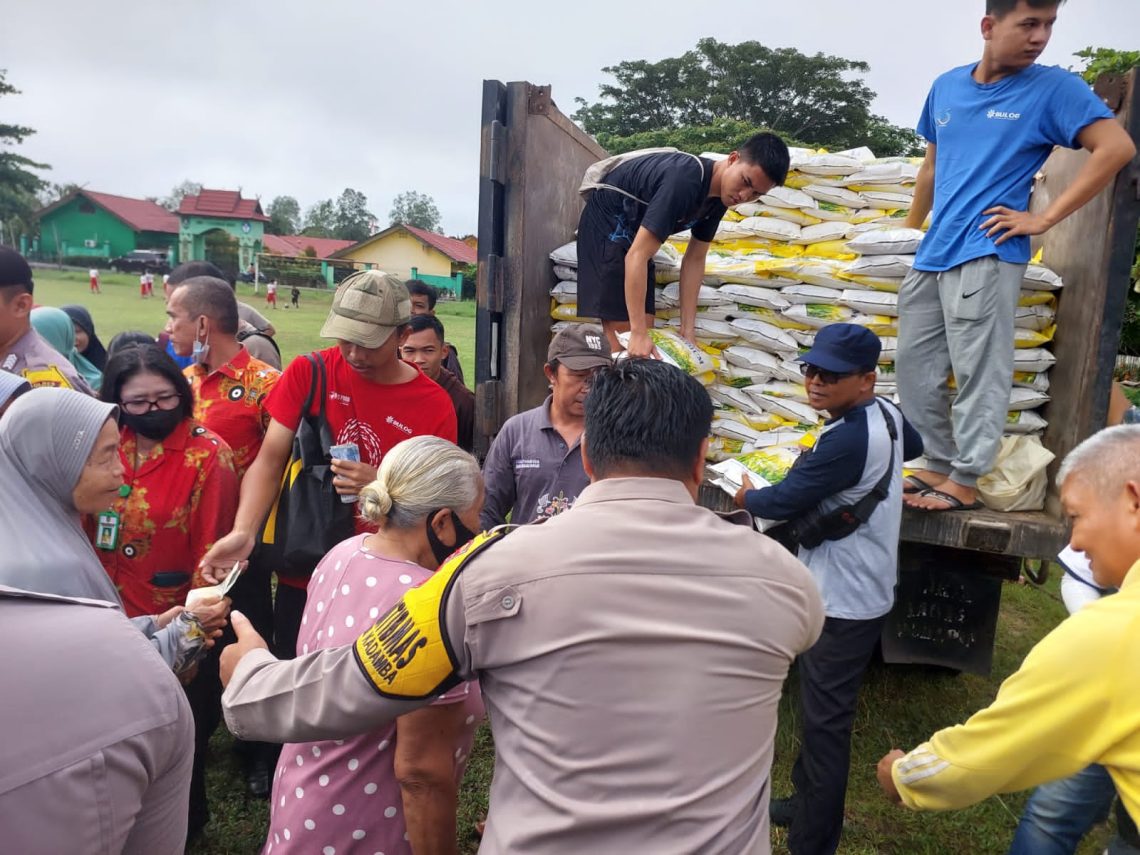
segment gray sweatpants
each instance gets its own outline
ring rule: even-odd
[[[1014,363],[1014,317],[1026,265],[1001,262],[997,256],[986,256],[942,272],[910,271],[899,291],[899,333],[896,373],[902,411],[923,438],[928,469],[949,475],[956,483],[974,487],[978,478],[991,470],[997,458],[1008,411]],[[951,373],[956,378],[958,394],[952,405],[948,383]]]

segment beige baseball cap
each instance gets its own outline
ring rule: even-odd
[[[394,276],[379,270],[371,269],[357,272],[345,278],[337,289],[330,312],[320,334],[324,338],[344,340],[365,348],[376,348],[383,344],[397,327],[407,323],[411,314],[410,296],[403,281]]]

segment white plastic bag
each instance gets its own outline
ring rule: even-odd
[[[736,224],[739,231],[746,235],[759,237],[771,240],[788,242],[798,239],[801,233],[801,227],[787,220],[775,217],[756,216],[747,218]]]
[[[840,299],[841,304],[863,313],[874,315],[885,315],[895,317],[899,315],[897,294],[888,292],[844,290]]]
[[[783,186],[771,188],[768,192],[762,195],[760,201],[766,205],[784,208],[811,208],[815,206],[815,200],[803,191]]]
[[[737,318],[730,322],[741,339],[754,346],[778,355],[784,354],[793,356],[798,354],[798,347],[795,341],[784,331],[766,322],[747,318]]]
[[[913,268],[914,256],[910,255],[884,254],[886,255],[865,255],[852,262],[847,273],[851,275],[894,278],[905,277]]]
[[[781,310],[786,308],[791,304],[776,289],[743,284],[726,284],[720,288],[720,295],[729,297],[736,304]]]
[[[865,197],[857,192],[840,187],[834,187],[821,184],[811,184],[804,188],[803,192],[810,197],[818,201],[826,202],[858,210],[869,206]]]
[[[1015,371],[1035,373],[1047,370],[1056,363],[1056,357],[1043,347],[1019,349],[1015,351],[1014,360]]]
[[[792,244],[807,245],[835,240],[841,240],[847,238],[851,233],[851,224],[843,221],[832,221],[804,227],[800,230],[800,234],[796,238],[789,240]]]
[[[802,162],[797,164],[797,171],[810,175],[845,176],[862,171],[865,167],[865,162],[857,157],[843,154],[819,154],[807,158]]]
[[[572,241],[559,247],[550,253],[550,258],[555,264],[568,267],[577,268],[577,263],[576,241]]]
[[[846,243],[852,251],[865,255],[913,255],[918,249],[924,237],[924,233],[919,229],[899,228],[890,228],[859,233]]]
[[[977,486],[980,497],[987,507],[1004,512],[1041,510],[1044,506],[1047,485],[1046,468],[1054,458],[1054,454],[1045,448],[1037,436],[1007,436],[1002,439],[1001,448],[994,469],[978,480]]]

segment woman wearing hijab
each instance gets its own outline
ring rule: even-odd
[[[100,371],[104,370],[107,357],[107,353],[96,332],[93,319],[89,311],[83,305],[71,304],[60,307],[72,320],[75,336],[75,344],[77,351],[89,361]]]
[[[33,309],[31,313],[31,324],[36,331],[50,346],[67,359],[93,390],[98,391],[102,381],[102,372],[76,350],[75,329],[72,321],[67,313],[58,308],[42,306]]]
[[[372,732],[343,740],[284,745],[273,783],[270,826],[264,852],[282,853],[339,852],[382,852],[394,855],[455,850],[456,796],[477,727],[484,711],[477,681],[460,684],[426,706]],[[375,481],[360,493],[360,514],[379,530],[349,538],[331,549],[312,574],[298,644],[298,654],[351,644],[358,634],[398,602],[407,590],[429,579],[437,566],[478,530],[484,490],[477,461],[452,443],[436,437],[420,436],[398,443],[383,458]]]
[[[81,514],[101,514],[115,501],[123,479],[118,450],[117,408],[69,389],[33,388],[13,402],[0,421],[0,533],[0,584],[35,592],[108,601],[122,608],[121,598],[100,563],[81,524]],[[196,607],[192,615],[178,607],[132,619],[167,663],[178,673],[191,665],[204,644],[205,636],[219,634],[224,621],[225,605]]]
[[[2,416],[17,398],[32,388],[29,382],[24,378],[7,371],[0,370],[0,416]]]
[[[97,518],[89,527],[102,565],[121,593],[128,616],[158,612],[185,601],[191,589],[206,585],[197,565],[212,543],[232,529],[238,501],[238,482],[228,444],[192,419],[193,399],[188,380],[172,359],[157,346],[143,344],[118,350],[108,362],[100,397],[105,403],[118,405],[120,426],[118,452],[125,483],[110,510],[116,522],[114,537],[100,538],[102,525]],[[186,690],[195,719],[195,755],[190,800],[189,829],[192,836],[208,822],[205,771],[208,740],[220,720],[221,686],[217,675],[217,656],[206,656]]]

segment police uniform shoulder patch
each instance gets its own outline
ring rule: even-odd
[[[412,589],[371,627],[358,637],[354,645],[354,657],[366,680],[381,696],[403,700],[425,699],[440,694],[458,683],[457,664],[451,641],[444,633],[442,623],[448,597],[458,576],[473,559],[505,534],[507,528],[502,527],[480,534],[444,561],[436,572],[420,586]]]
[[[24,377],[32,387],[38,388],[43,387],[72,389],[72,385],[58,367],[52,364],[37,368],[26,368],[23,372]]]

